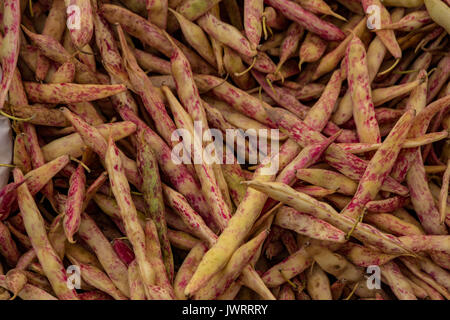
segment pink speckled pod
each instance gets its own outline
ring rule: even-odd
[[[445,226],[440,223],[440,215],[438,210],[435,205],[426,180],[425,171],[420,150],[416,148],[405,152],[402,167],[397,169],[401,173],[400,169],[410,169],[401,176],[406,177],[408,185],[411,189],[411,200],[425,230],[432,234],[446,234]],[[415,121],[410,131],[412,137],[423,135],[427,129],[432,117],[441,110],[447,106],[450,100],[450,96],[446,96],[432,103],[420,111],[416,117]],[[421,105],[424,105],[424,95],[422,94],[422,101]]]
[[[199,133],[201,137],[209,128],[204,108],[200,98],[199,92],[194,80],[194,77],[189,63],[185,56],[179,48],[174,45],[171,60],[172,72],[175,82],[178,95],[182,104],[190,114],[193,121],[201,123],[203,132]],[[202,187],[203,194],[210,205],[211,209],[211,213],[215,222],[222,231],[231,217],[231,211],[226,204],[217,182],[212,166],[202,159],[201,163],[194,163],[194,167],[196,171]],[[203,150],[202,141],[193,141],[195,151],[198,145]],[[193,131],[191,133],[195,138],[196,136]]]
[[[94,266],[80,262],[76,261],[76,259],[69,256],[68,258],[72,263],[80,268],[80,273],[83,280],[88,284],[95,288],[107,293],[112,296],[116,300],[128,300],[128,298],[120,292],[108,276],[101,270]]]
[[[81,156],[85,145],[79,133],[73,133],[54,140],[42,147],[42,151],[45,161],[50,161],[62,155],[69,155],[76,158]],[[114,140],[119,140],[132,134],[137,130],[135,124],[129,121],[122,121],[109,124],[103,124],[95,127],[105,139],[110,134]]]
[[[49,181],[62,169],[69,163],[69,158],[66,154],[62,156],[58,157],[53,160],[48,162],[41,166],[29,172],[25,175],[26,183],[31,194],[34,195],[42,189],[46,184]]]
[[[241,55],[242,60],[246,62],[250,66],[254,60],[254,64],[253,68],[258,71],[262,73],[269,74],[274,73],[276,70],[276,66],[274,62],[272,60],[265,52],[259,51],[256,57],[251,58]]]
[[[205,284],[218,272],[223,268],[248,234],[264,206],[265,201],[269,198],[267,195],[255,190],[247,189],[246,195],[234,214],[228,223],[228,225],[220,235],[215,245],[206,253],[199,266],[186,288],[184,294],[191,295],[198,291]],[[275,173],[265,171],[273,166],[273,160],[269,158],[267,163],[259,167],[254,174],[252,181],[272,181],[275,177]],[[280,154],[287,152],[280,149]]]
[[[193,235],[197,236],[197,237],[206,241],[211,245],[215,244],[217,237],[205,223],[201,217],[189,205],[185,198],[180,194],[166,185],[163,185],[163,191],[168,205],[174,210],[175,210],[191,231]]]
[[[338,213],[327,203],[319,201],[305,194],[296,191],[287,185],[279,182],[269,182],[249,181],[247,183],[250,187],[265,193],[275,200],[281,201],[299,211],[307,213],[317,218],[325,221],[331,224],[345,232],[352,230],[352,236],[365,243],[369,243],[375,245],[383,252],[397,254],[408,254],[408,250],[402,247],[401,242],[395,237],[389,234],[382,233],[374,227],[364,223],[359,223],[355,224],[356,220],[350,217]]]
[[[109,75],[120,83],[128,83],[129,79],[121,58],[117,45],[110,27],[103,18],[95,11],[93,18],[95,29],[95,42],[100,52],[102,58],[102,62]]]
[[[184,195],[194,209],[199,212],[208,224],[212,219],[210,213],[209,207],[202,193],[198,183],[184,165],[178,165],[173,162],[171,158],[171,150],[158,135],[154,132],[127,107],[123,107],[118,110],[122,118],[135,123],[140,130],[144,131],[146,139],[151,145],[151,147],[157,157],[158,162],[162,171],[168,178],[174,186],[177,191]]]
[[[31,102],[50,103],[75,103],[102,99],[125,91],[126,87],[123,85],[83,85],[71,83],[47,84],[43,84],[32,82],[24,82],[24,87],[28,97]]]
[[[153,71],[163,75],[167,75],[171,74],[171,67],[169,62],[156,56],[146,52],[135,48],[133,52],[135,56],[137,61],[142,68],[147,71]]]
[[[285,111],[278,111],[276,112],[270,112],[270,114],[279,127],[287,131],[292,139],[301,145],[306,146],[323,141],[324,137],[319,133],[306,126],[302,121]],[[328,163],[340,172],[352,179],[359,180],[363,174],[367,166],[367,161],[361,159],[352,154],[345,151],[334,144],[331,144],[325,153],[325,158]],[[401,195],[408,195],[408,189],[401,185],[388,176],[383,183],[382,189],[387,191],[390,190]]]
[[[93,11],[90,0],[65,0],[66,9],[67,17],[67,26],[70,32],[73,44],[79,49],[83,48],[87,44],[89,43],[92,37],[93,33],[94,26],[93,19]]]
[[[344,56],[349,43],[352,39],[353,34],[349,34],[343,41],[342,40],[336,48],[328,53],[320,60],[318,65],[313,72],[312,80],[316,80],[325,74],[333,70],[337,66]],[[361,37],[364,33],[366,29],[366,18],[362,18],[359,22],[352,30],[356,36]]]
[[[332,75],[332,76],[319,99],[310,110],[304,120],[305,124],[309,126],[313,129],[320,131],[325,127],[332,113],[341,89],[342,79],[340,70],[336,70]]]
[[[158,133],[163,137],[167,144],[173,147],[175,143],[171,138],[172,134],[176,129],[176,127],[174,123],[167,113],[163,99],[158,95],[157,88],[153,86],[144,71],[139,67],[135,58],[132,53],[128,48],[122,29],[118,27],[119,38],[122,47],[125,64],[129,77],[134,89],[139,95],[141,98],[145,108],[154,121]]]
[[[24,288],[18,293],[18,297],[19,297],[24,300],[58,300],[57,298],[50,294],[46,291],[36,286],[29,284],[25,284]],[[10,289],[6,283],[6,276],[2,275],[0,275],[0,286],[6,289]]]
[[[59,42],[61,40],[65,27],[65,7],[64,0],[57,0],[53,1],[42,31],[42,34],[50,36]],[[50,67],[50,61],[44,54],[39,53],[36,63],[36,76],[38,80],[44,80]]]
[[[1,222],[0,223],[0,251],[2,255],[6,258],[8,265],[14,266],[17,262],[20,256],[20,254],[18,250],[15,242],[12,238],[7,226]]]
[[[5,0],[3,6],[3,27],[4,35],[1,39],[2,43],[8,43],[8,45],[3,45],[3,51],[1,55],[2,77],[0,80],[0,109],[2,109],[15,71],[19,55],[20,9],[20,0]]]
[[[361,179],[357,190],[352,200],[343,211],[342,214],[355,218],[359,216],[367,202],[374,200],[380,189],[381,185],[390,172],[400,151],[402,145],[408,134],[413,122],[415,111],[410,108],[398,121],[395,126],[370,161]]]
[[[69,242],[74,243],[73,235],[78,231],[81,219],[81,213],[83,205],[83,201],[85,196],[86,184],[86,177],[83,166],[79,164],[76,170],[69,180],[69,187],[67,199],[65,207],[65,215],[63,221],[63,225],[66,236]]]
[[[188,0],[183,2],[177,7],[177,11],[184,15],[188,19],[192,21],[198,18],[203,15],[220,2],[220,0]]]
[[[262,278],[264,282],[269,288],[277,286],[282,284],[286,282],[286,279],[291,279],[305,270],[311,265],[312,261],[305,249],[301,248],[300,250],[286,258],[281,262],[277,264],[263,274]],[[282,273],[279,271],[282,270]]]
[[[2,220],[6,219],[9,215],[13,204],[16,199],[17,196],[16,191],[19,186],[26,181],[21,181],[23,182],[15,183],[10,183],[3,187],[0,191],[0,220]]]
[[[280,105],[293,113],[303,119],[309,111],[309,108],[300,102],[283,87],[273,86],[272,87],[267,83],[266,79],[263,74],[255,70],[250,71],[254,77],[266,93]]]
[[[98,154],[101,159],[104,160],[106,155],[107,144],[106,140],[102,135],[98,129],[90,125],[84,121],[79,117],[71,112],[66,108],[61,108],[61,110],[77,131],[80,135],[84,143]],[[127,176],[130,182],[140,189],[142,182],[142,177],[139,176],[137,168],[135,161],[134,161],[127,157],[121,152],[119,152],[122,163]],[[112,138],[111,136],[108,137]]]
[[[119,155],[119,151],[111,138],[108,141],[105,157],[105,163],[109,176],[112,191],[120,209],[120,215],[124,223],[126,234],[133,247],[136,257],[146,293],[149,299],[151,287],[155,284],[155,271],[152,267],[146,252],[145,234],[143,228],[139,223],[136,209],[131,198],[130,187]]]
[[[331,241],[340,243],[345,241],[345,233],[328,223],[324,221],[286,206],[282,206],[278,211],[274,223],[275,224],[286,229],[292,230],[298,233],[314,239]]]
[[[264,0],[244,0],[244,21],[243,23],[246,36],[253,48],[257,48],[259,44],[261,38],[262,32],[262,28],[261,19],[263,15],[264,7]]]
[[[158,236],[157,230],[155,224],[152,220],[148,220],[145,224],[144,230],[146,239],[146,245],[147,257],[148,257],[153,269],[155,270],[155,283],[167,292],[170,298],[171,299],[175,299],[174,289],[173,289],[171,280],[169,280],[169,273],[172,270],[166,270],[161,251],[161,245],[159,241]]]
[[[133,300],[146,300],[146,295],[145,291],[140,274],[138,265],[136,260],[133,260],[129,266],[128,269],[128,279],[129,283],[130,299]]]
[[[192,248],[189,253],[184,260],[177,273],[175,278],[174,285],[174,289],[177,299],[183,300],[187,299],[184,293],[185,288],[192,276],[200,261],[207,250],[207,246],[203,243],[199,243],[199,244]]]
[[[387,282],[391,288],[395,296],[400,300],[417,300],[416,296],[415,296],[412,288],[408,280],[402,273],[399,267],[392,261],[390,261],[385,264],[381,266],[381,270],[386,278]]]
[[[256,56],[257,52],[251,45],[249,41],[233,26],[223,22],[216,17],[212,13],[207,13],[197,20],[197,22],[201,28],[212,37],[228,46],[244,56],[252,57]]]
[[[299,169],[307,168],[312,165],[319,161],[320,158],[330,145],[336,139],[337,135],[331,137],[326,139],[319,143],[310,145],[303,148],[293,160],[282,170],[281,170],[277,176],[276,181],[285,183],[290,184],[294,182],[296,173]]]
[[[438,94],[441,89],[450,77],[450,58],[446,56],[439,61],[436,70],[430,77],[428,84],[427,103],[430,103]]]
[[[428,11],[424,10],[418,10],[413,12],[412,12],[403,17],[400,21],[392,23],[388,25],[383,25],[383,29],[389,29],[407,32],[412,31],[421,27],[426,24],[430,23],[431,19]]]
[[[450,242],[447,235],[408,235],[406,236],[399,237],[399,240],[409,249],[414,252],[425,252],[440,251],[445,253],[450,254]]]
[[[336,18],[346,21],[346,19],[338,14],[332,11],[330,7],[325,1],[321,0],[296,0],[303,8],[316,14],[321,14],[334,16]]]
[[[353,106],[353,113],[360,142],[373,143],[377,143],[381,141],[378,125],[376,120],[369,79],[367,66],[366,53],[364,46],[358,37],[354,37],[349,43],[346,55],[346,59],[348,59],[347,70],[347,79]]]
[[[67,277],[65,269],[61,261],[50,244],[42,217],[26,184],[22,184],[18,189],[17,195],[19,207],[24,220],[24,224],[34,249],[47,277],[49,280],[56,295],[61,299],[79,300],[75,290],[67,287]],[[14,169],[14,177],[16,182],[24,180],[24,178],[22,174],[18,169]]]
[[[214,43],[212,46],[207,36],[201,27],[185,18],[185,17],[174,10],[170,9],[171,12],[175,17],[180,25],[181,29],[186,40],[209,64],[213,66],[217,66],[215,52],[213,51]]]
[[[397,41],[393,30],[374,29],[376,33],[388,50],[392,55],[395,59],[401,58],[402,54],[402,51]],[[361,3],[366,14],[368,15],[371,13],[367,10],[374,7],[371,6],[376,6],[379,10],[379,17],[377,17],[380,21],[381,26],[388,25],[392,23],[390,14],[380,0],[362,0]]]
[[[264,230],[249,241],[238,248],[231,257],[229,261],[222,271],[218,273],[203,287],[194,295],[194,299],[199,300],[204,300],[217,298],[219,296],[235,281],[245,267],[249,263],[260,247],[268,235],[268,230]]]
[[[352,263],[357,266],[363,267],[367,267],[371,265],[382,265],[393,259],[397,257],[396,255],[386,254],[374,249],[369,248],[362,245],[351,242],[346,242],[338,251],[345,256]]]
[[[288,58],[293,55],[298,49],[300,41],[304,34],[304,28],[300,24],[293,22],[286,31],[286,35],[282,42],[280,47],[280,51],[279,62],[277,66],[277,71],[281,69],[281,67]]]
[[[279,10],[289,19],[295,21],[306,29],[318,35],[323,39],[332,41],[337,40],[343,40],[345,36],[344,33],[335,26],[325,21],[320,19],[312,13],[304,9],[299,5],[292,1],[284,0],[265,0],[265,3]]]
[[[79,83],[98,83],[99,79],[98,79],[96,74],[86,65],[82,63],[78,60],[73,58],[71,54],[56,40],[49,36],[41,34],[37,34],[32,32],[23,26],[21,27],[25,33],[33,42],[39,49],[41,53],[50,59],[62,64],[68,61],[72,61],[75,65],[76,69],[76,81]]]
[[[321,169],[300,169],[296,171],[296,175],[298,179],[305,181],[311,184],[323,187],[345,195],[353,195],[355,192],[357,187],[357,183],[341,174],[333,171]]]
[[[266,6],[264,10],[263,15],[265,17],[267,25],[268,26],[277,30],[283,30],[288,27],[289,21],[285,16],[278,11],[273,8],[269,6]]]
[[[221,79],[213,76],[201,75],[195,75],[194,77],[196,84],[201,92],[211,90],[212,93],[218,98],[225,101],[240,112],[264,124],[274,127],[273,123],[268,116],[265,108],[266,104],[261,105],[261,101],[259,99],[252,96],[240,89],[235,87],[227,82],[225,82]]]
[[[327,46],[327,42],[326,42],[318,36],[314,34],[309,32],[302,43],[300,47],[299,54],[300,59],[299,66],[300,69],[302,62],[307,62],[311,63],[319,60],[325,52]]]
[[[407,202],[407,198],[398,196],[394,196],[396,197],[393,197],[381,200],[374,200],[367,203],[366,206],[367,209],[372,212],[380,212],[378,213],[386,212],[390,212],[394,211],[399,208],[403,207]]]
[[[70,61],[67,61],[58,68],[51,76],[48,82],[51,83],[60,83],[73,82],[75,78],[76,68],[74,63]]]
[[[397,236],[410,235],[422,235],[423,231],[413,224],[407,221],[402,220],[392,214],[388,213],[369,213],[364,216],[364,221],[376,227],[389,233]]]
[[[101,6],[100,11],[101,15],[112,24],[119,23],[129,34],[138,38],[144,43],[154,48],[164,54],[165,56],[170,57],[172,53],[172,47],[170,43],[159,28],[140,16],[126,9],[115,5],[105,4]],[[189,60],[195,72],[202,74],[210,74],[214,73],[214,69],[205,62],[200,56],[177,40],[173,39],[176,43],[183,51]]]

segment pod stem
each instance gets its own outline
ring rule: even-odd
[[[358,283],[356,283],[349,295],[343,300],[350,300],[351,296],[352,297],[356,290],[358,286]]]
[[[297,291],[299,288],[296,284],[291,281],[284,273],[282,269],[279,269],[279,271],[281,275],[288,284],[292,286],[293,289]]]
[[[359,223],[363,221],[364,216],[367,210],[367,208],[365,207],[359,217],[357,218],[355,223],[352,228],[347,234],[345,237],[347,241],[348,240],[349,240],[351,236],[351,235],[356,228]]]
[[[29,6],[30,16],[33,18],[34,17],[33,6],[32,0],[29,0]]]
[[[91,172],[90,168],[83,162],[82,161],[75,158],[71,156],[69,156],[69,159],[78,163],[89,173]]]
[[[15,168],[16,166],[17,165],[9,164],[0,163],[0,167],[4,167]]]
[[[400,61],[401,58],[400,58],[396,59],[396,60],[392,66],[385,70],[377,74],[377,76],[381,76],[388,73],[394,69]]]
[[[2,110],[0,110],[0,114],[12,120],[17,121],[24,122],[28,122],[33,119],[34,119],[36,115],[33,114],[31,117],[27,118],[19,118],[12,115],[8,114]]]
[[[254,66],[256,62],[257,58],[258,57],[254,57],[253,60],[252,64],[246,69],[243,71],[239,73],[235,73],[234,75],[238,77],[242,76],[249,72]]]
[[[271,80],[267,78],[266,77],[266,81],[272,90],[275,95],[276,93],[276,91],[272,84]]]

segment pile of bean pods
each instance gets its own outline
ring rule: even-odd
[[[450,201],[448,194],[450,175],[450,57],[449,52],[450,0],[431,0],[2,0],[0,4],[0,114],[10,119],[14,141],[13,158],[10,164],[10,182],[0,190],[0,299],[149,300],[163,299],[284,300],[437,300],[450,299]],[[213,138],[232,132],[242,137],[241,143]],[[261,155],[251,163],[253,153]]]

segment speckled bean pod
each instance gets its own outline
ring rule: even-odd
[[[347,70],[347,79],[353,106],[353,114],[360,142],[373,143],[379,143],[381,140],[378,124],[376,120],[369,79],[367,65],[366,52],[363,44],[358,37],[354,37],[349,44],[346,55],[346,59],[348,59]]]
[[[289,19],[294,21],[301,25],[306,29],[318,35],[322,38],[326,40],[332,41],[339,40],[343,40],[345,36],[344,33],[332,24],[320,19],[312,13],[304,9],[299,5],[294,2],[285,0],[265,0],[265,3],[279,10]]]
[[[8,45],[3,45],[2,50],[0,55],[2,68],[2,77],[0,80],[0,109],[2,109],[15,71],[19,55],[19,50],[20,16],[20,0],[5,0],[3,4],[3,18],[4,34],[2,38],[2,44],[8,43]]]
[[[268,230],[263,230],[263,231],[246,243],[242,245],[234,252],[229,261],[222,271],[218,273],[203,287],[194,295],[194,299],[198,300],[213,299],[221,295],[237,278],[245,267],[249,263],[260,247],[268,235]]]
[[[65,27],[65,7],[64,0],[54,0],[52,4],[51,8],[49,12],[43,28],[42,33],[51,37],[58,41],[62,38]],[[50,67],[50,61],[43,54],[39,53],[37,58],[36,65],[36,76],[38,80],[44,80]]]
[[[289,207],[283,206],[278,211],[274,220],[274,224],[286,229],[292,230],[300,234],[314,239],[338,242],[345,242],[345,233],[328,223],[324,221]]]
[[[277,123],[280,128],[286,130],[289,134],[291,138],[302,146],[306,146],[323,141],[324,137],[304,124],[303,122],[284,111],[270,112],[273,119]],[[367,161],[361,159],[345,151],[334,144],[331,144],[325,153],[325,158],[328,163],[337,170],[351,179],[359,180],[364,173],[367,166]],[[400,195],[408,195],[408,189],[398,183],[393,179],[388,176],[383,183],[382,190],[386,191],[390,190]]]
[[[359,183],[358,188],[352,200],[343,211],[342,214],[347,215],[351,217],[356,218],[360,215],[366,203],[375,199],[375,197],[379,191],[382,183],[391,170],[394,164],[403,143],[406,138],[414,120],[415,110],[410,109],[398,120],[395,126],[370,161]]]
[[[93,11],[90,0],[65,0],[66,10],[68,23],[67,24],[71,35],[72,41],[77,48],[82,48],[89,43],[92,37],[93,33],[94,26],[93,21]]]
[[[49,280],[56,295],[61,299],[69,299],[77,300],[78,298],[74,289],[69,289],[67,285],[67,276],[63,264],[57,255],[49,242],[45,228],[44,221],[26,184],[22,184],[18,189],[18,202],[24,222],[25,228],[30,239],[39,261],[43,268],[46,275]],[[24,178],[21,172],[17,169],[14,169],[14,175],[15,181],[22,181]]]
[[[147,76],[138,65],[136,60],[132,53],[129,49],[122,30],[119,26],[118,31],[126,67],[132,84],[136,93],[138,93],[142,100],[144,107],[151,116],[154,121],[157,131],[169,145],[173,146],[173,142],[171,138],[172,132],[176,130],[176,126],[170,118],[166,110],[164,102],[160,97],[155,87],[151,83]]]
[[[86,182],[86,177],[83,166],[79,164],[75,172],[70,178],[69,183],[69,187],[67,199],[65,207],[65,213],[64,217],[63,222],[64,231],[69,242],[74,243],[73,236],[77,232],[80,225],[83,202],[85,196]]]
[[[221,21],[211,13],[207,13],[200,17],[197,21],[201,28],[212,37],[217,40],[228,46],[236,51],[241,54],[250,57],[254,57],[258,52],[252,47],[250,43],[240,32],[240,31],[233,26],[228,24]]]
[[[137,156],[137,165],[143,179],[142,188],[143,197],[147,207],[146,211],[154,222],[157,230],[158,238],[158,243],[161,243],[161,247],[162,255],[168,276],[172,281],[174,271],[172,251],[170,245],[167,234],[167,226],[165,218],[164,204],[161,184],[157,160],[149,144],[145,139],[145,135],[141,132],[138,137]]]
[[[89,84],[83,85],[71,83],[51,84],[43,84],[32,82],[24,82],[24,87],[28,97],[31,102],[44,103],[76,103],[101,99],[123,92],[127,89],[124,85],[91,85]]]
[[[155,271],[152,267],[148,257],[146,255],[146,247],[144,230],[138,221],[137,214],[133,201],[131,200],[130,187],[127,180],[119,154],[119,151],[110,137],[105,157],[105,162],[110,179],[111,188],[119,206],[121,216],[124,222],[126,233],[133,247],[138,262],[139,268],[146,291],[147,297],[150,298],[151,294],[151,288],[154,284],[155,278]]]
[[[264,8],[264,0],[245,0],[244,3],[244,22],[243,22],[245,33],[248,39],[252,46],[252,47],[256,49],[260,42],[262,33],[262,19]]]
[[[355,226],[356,219],[337,213],[329,204],[317,200],[307,195],[298,192],[283,183],[250,181],[246,183],[251,187],[266,193],[275,200],[282,201],[296,210],[310,214],[331,224],[345,232],[349,232],[354,227],[352,235],[363,242],[375,244],[381,250],[387,253],[408,254],[408,250],[402,247],[401,242],[395,237],[381,232],[375,228],[367,224],[360,223]]]
[[[185,36],[186,40],[206,61],[213,66],[217,65],[215,56],[212,48],[210,43],[203,30],[196,24],[192,22],[187,19],[182,15],[171,9],[170,10],[175,16],[179,23],[184,36]]]
[[[50,161],[62,156],[67,155],[77,158],[81,156],[85,145],[79,133],[72,133],[72,134],[56,139],[41,148],[44,156],[45,161]],[[136,131],[136,125],[129,121],[122,121],[109,124],[98,125],[96,128],[105,139],[110,135],[117,141],[126,137],[132,134]]]
[[[165,56],[170,57],[172,53],[172,47],[168,39],[164,35],[161,29],[146,20],[140,16],[131,12],[131,11],[115,5],[105,4],[100,7],[100,12],[110,24],[119,23],[127,33],[140,39],[144,43],[164,54]],[[183,45],[178,41],[174,40],[181,48],[188,58],[195,72],[206,74],[214,73],[213,68],[206,63],[206,62],[190,49]]]
[[[386,47],[393,57],[397,59],[402,57],[402,51],[398,43],[393,30],[376,29],[379,27],[373,24],[372,29],[375,29],[377,35]],[[377,18],[382,26],[391,24],[392,22],[390,14],[380,0],[362,0],[361,3],[366,14],[369,17],[374,12],[367,11],[373,8],[377,8],[379,17]]]

